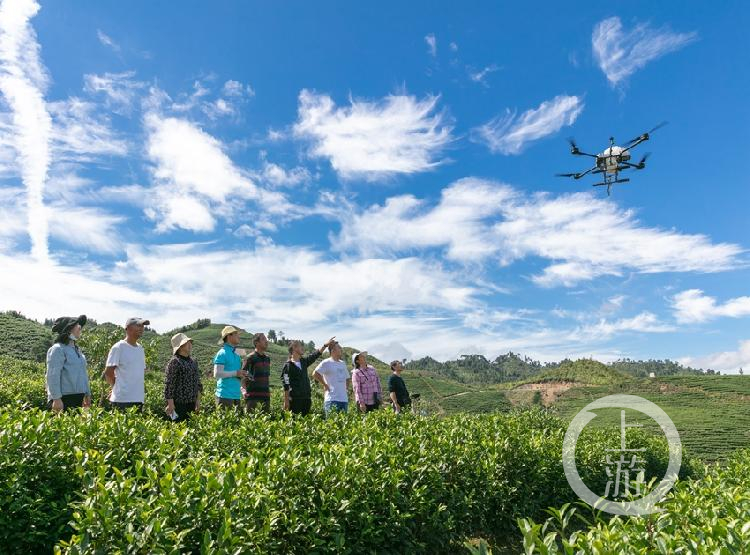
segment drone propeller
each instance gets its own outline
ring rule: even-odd
[[[657,125],[649,131],[648,130],[647,134],[650,134],[659,129],[667,125],[668,123],[668,121],[663,121]]]
[[[557,173],[559,174],[554,174],[558,177],[575,177],[579,174],[575,173]]]
[[[644,154],[644,155],[641,159],[636,166],[637,166],[637,169],[644,169],[645,167],[645,163],[648,158],[651,154],[650,152]]]
[[[571,147],[571,153],[575,155],[579,153],[579,150],[575,141],[573,137],[570,137],[567,139]]]
[[[639,136],[635,138],[630,140],[627,144],[634,143],[643,140],[649,140],[650,134],[668,124],[668,121],[663,121],[654,127],[650,130]]]

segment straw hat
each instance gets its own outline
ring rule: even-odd
[[[229,325],[223,328],[221,332],[221,340],[218,344],[223,344],[225,341],[227,336],[233,333],[239,333],[242,331],[241,330],[233,326]]]
[[[176,354],[179,349],[184,345],[189,342],[193,342],[193,339],[188,337],[185,333],[178,333],[171,337],[171,343],[173,354]]]

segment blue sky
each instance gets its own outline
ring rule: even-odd
[[[14,309],[36,318],[85,313],[99,320],[120,321],[133,314],[146,315],[161,332],[205,316],[254,330],[281,329],[289,336],[319,341],[330,335],[387,359],[482,353],[490,357],[511,350],[545,360],[584,356],[677,359],[730,372],[750,363],[747,208],[750,198],[743,160],[749,145],[747,29],[750,11],[745,3],[636,3],[591,5],[578,11],[557,3],[529,6],[494,2],[456,3],[211,2],[109,2],[41,3],[4,0],[0,5],[0,213],[0,309]],[[573,135],[584,151],[603,151],[611,134],[622,144],[664,120],[671,122],[634,153],[652,152],[647,168],[608,196],[585,178],[574,183],[553,174],[586,169],[586,160],[571,157],[565,138]]]

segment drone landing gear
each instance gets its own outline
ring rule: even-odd
[[[611,187],[616,184],[619,184],[628,182],[631,180],[628,178],[623,178],[621,179],[607,180],[603,182],[593,184],[594,187],[605,186],[607,187],[607,195],[610,196],[611,192]]]

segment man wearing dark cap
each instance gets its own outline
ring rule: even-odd
[[[78,317],[62,317],[55,320],[52,330],[56,336],[54,345],[47,351],[47,360],[46,385],[48,402],[54,412],[59,412],[73,408],[82,407],[91,407],[91,394],[88,375],[86,358],[75,343],[80,339],[81,331],[87,320],[85,314]]]
[[[150,324],[149,320],[134,317],[128,319],[125,326],[126,338],[113,345],[108,354],[105,372],[105,378],[112,388],[109,400],[115,409],[122,410],[135,406],[141,409],[145,400],[145,351],[138,341],[143,334],[145,326]]]

